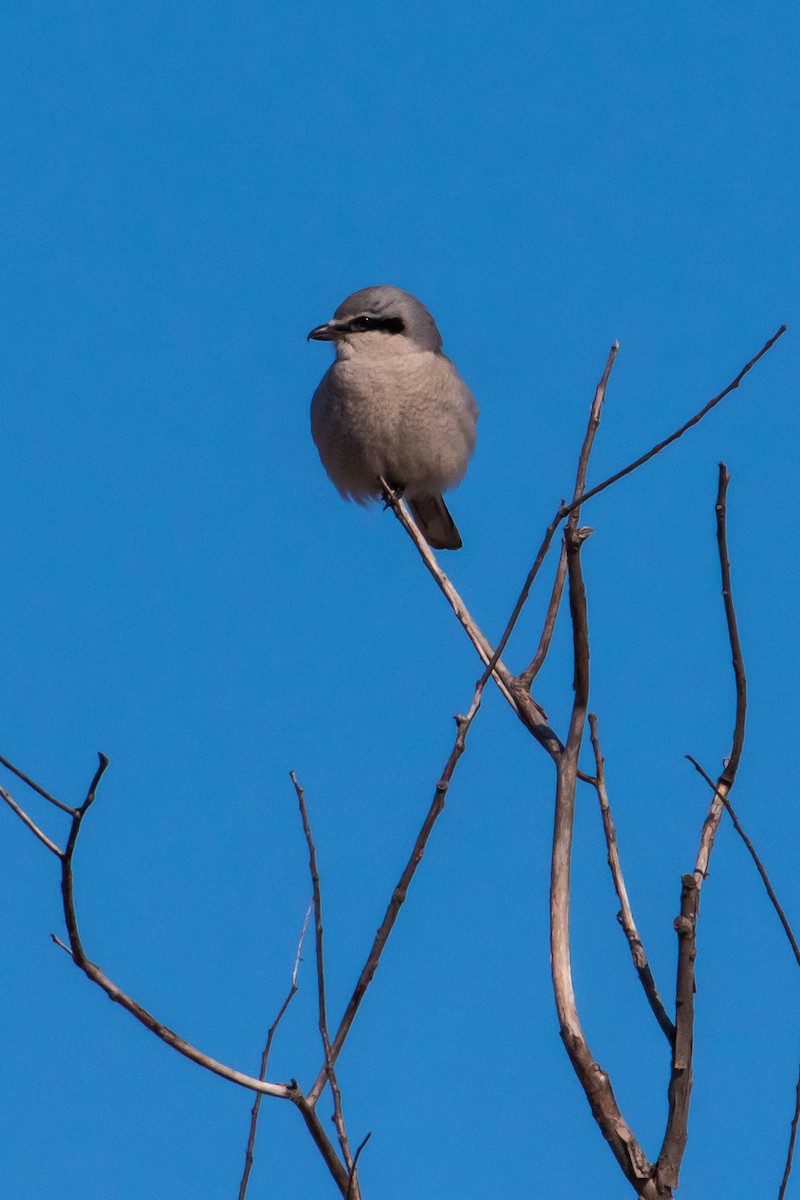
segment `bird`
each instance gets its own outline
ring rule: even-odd
[[[432,549],[455,550],[462,546],[461,537],[441,493],[460,484],[475,448],[478,405],[454,364],[442,351],[442,339],[434,319],[424,304],[408,292],[391,285],[375,285],[356,291],[340,304],[331,320],[311,330],[307,340],[332,341],[337,356],[317,388],[311,403],[311,433],[326,472],[343,498],[365,504],[384,496],[383,479],[397,496],[405,496],[419,529]]]

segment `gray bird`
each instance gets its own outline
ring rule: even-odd
[[[343,497],[363,504],[381,497],[380,476],[406,497],[418,526],[433,549],[459,549],[463,543],[441,494],[461,482],[475,446],[478,405],[452,362],[442,351],[442,340],[433,317],[418,299],[397,287],[385,285],[360,289],[341,303],[332,320],[311,330],[309,339],[335,342],[336,358],[314,394],[311,407],[312,435],[327,473]]]

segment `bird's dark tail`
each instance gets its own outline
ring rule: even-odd
[[[461,537],[441,495],[408,498],[409,507],[420,530],[431,547],[438,550],[456,550],[462,547]]]

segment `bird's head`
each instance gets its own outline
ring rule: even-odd
[[[311,330],[307,339],[335,342],[338,357],[349,357],[355,353],[384,354],[442,350],[442,340],[434,319],[424,305],[409,293],[391,285],[379,285],[362,289],[352,294],[340,304],[330,321]]]

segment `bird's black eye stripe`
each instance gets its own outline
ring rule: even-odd
[[[352,319],[349,323],[349,328],[353,331],[383,331],[393,334],[403,333],[405,327],[403,320],[398,317],[374,317],[366,315],[361,315]]]

